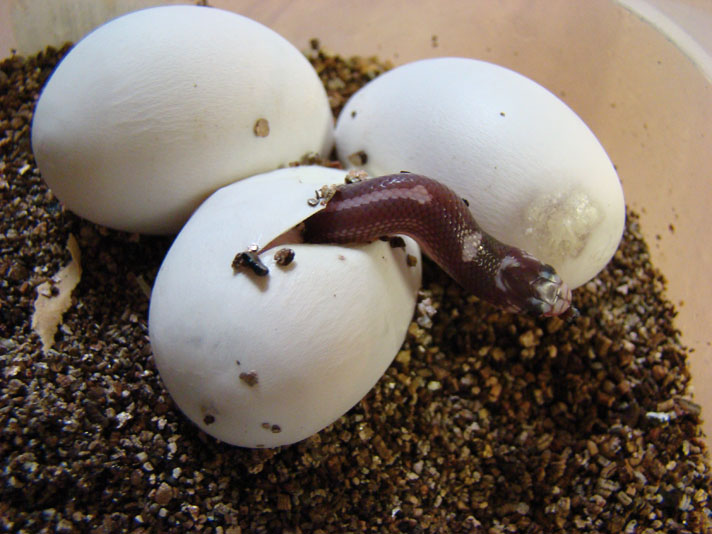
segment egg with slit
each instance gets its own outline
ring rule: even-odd
[[[269,273],[259,277],[246,265],[232,268],[236,254],[249,250],[259,250],[321,208],[307,202],[322,185],[343,183],[346,172],[322,167],[295,167],[270,172],[231,184],[215,192],[198,209],[177,236],[161,266],[152,291],[149,316],[149,330],[155,361],[164,384],[181,410],[204,431],[228,443],[249,447],[272,447],[300,441],[329,425],[356,404],[380,379],[403,342],[414,311],[417,292],[421,282],[421,264],[417,243],[405,237],[405,247],[394,247],[385,241],[349,246],[305,244],[295,239],[258,253]],[[282,259],[284,247],[292,250],[292,261]]]

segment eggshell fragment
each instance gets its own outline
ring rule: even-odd
[[[176,232],[202,200],[218,188],[243,177],[278,168],[311,152],[326,154],[332,145],[333,119],[323,85],[303,54],[278,34],[257,22],[224,10],[194,6],[165,6],[133,12],[103,25],[79,42],[59,65],[45,86],[37,105],[32,128],[32,146],[43,177],[64,205],[82,217],[116,229],[150,233]]]
[[[292,262],[283,268],[273,259],[280,246],[259,254],[270,274],[259,278],[245,268],[235,272],[231,265],[236,254],[254,245],[261,247],[321,208],[308,206],[308,200],[321,185],[343,183],[345,172],[321,167],[296,167],[255,176],[218,190],[200,206],[178,235],[162,265],[153,288],[148,324],[155,360],[164,383],[181,410],[207,433],[232,444],[250,447],[271,447],[297,442],[326,427],[359,401],[381,377],[402,343],[413,314],[416,294],[421,282],[421,262],[408,267],[406,254],[420,258],[417,244],[406,238],[406,249],[394,248],[382,241],[356,246],[288,244],[295,254]]]
[[[579,286],[595,276],[611,258],[621,238],[625,215],[623,192],[614,168],[596,137],[579,117],[553,94],[534,82],[508,69],[478,60],[461,58],[437,58],[406,64],[380,76],[360,90],[348,101],[339,118],[335,132],[338,153],[343,163],[360,166],[374,176],[405,170],[424,174],[442,181],[469,201],[470,208],[478,222],[486,231],[503,242],[523,248],[554,267],[571,287]]]

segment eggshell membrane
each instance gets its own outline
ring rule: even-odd
[[[263,246],[322,207],[310,207],[306,202],[322,184],[342,183],[346,172],[320,167],[299,167],[284,169],[252,177],[218,190],[201,205],[178,235],[160,269],[151,296],[149,328],[155,360],[166,387],[182,411],[204,431],[228,443],[249,447],[272,447],[300,441],[329,425],[359,401],[385,372],[402,343],[411,320],[421,279],[421,262],[410,268],[406,262],[406,253],[420,258],[416,243],[406,237],[406,249],[394,248],[382,241],[356,246],[297,244],[288,246],[296,252],[292,265],[279,267],[272,258],[278,246],[259,255],[271,272],[262,279],[245,270],[235,273],[231,265],[235,254],[254,244]],[[258,382],[251,386],[239,375],[254,372]]]
[[[623,192],[614,168],[600,143],[581,119],[552,93],[529,79],[508,69],[478,60],[462,58],[439,58],[412,62],[383,74],[356,93],[347,103],[339,117],[335,132],[337,150],[343,162],[349,165],[349,156],[362,150],[368,157],[362,168],[374,176],[406,170],[423,174],[442,181],[469,201],[471,211],[483,229],[501,241],[525,249],[553,266],[571,287],[579,286],[594,277],[612,257],[621,238],[625,216]]]
[[[284,38],[259,23],[228,11],[198,6],[165,6],[133,12],[103,25],[81,40],[58,66],[46,85],[37,104],[32,129],[32,146],[43,177],[60,200],[79,216],[116,229],[149,233],[175,233],[201,201],[218,188],[243,177],[278,168],[311,152],[327,154],[333,142],[333,120],[324,88],[306,58]],[[268,120],[269,134],[261,138],[253,130],[258,119]]]

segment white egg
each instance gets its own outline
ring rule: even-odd
[[[133,12],[103,25],[79,42],[59,65],[44,88],[36,108],[32,130],[32,146],[43,177],[62,203],[80,216],[116,229],[152,233],[176,232],[202,200],[218,188],[243,177],[278,168],[311,152],[326,154],[332,145],[333,120],[324,88],[305,56],[285,39],[259,23],[227,11],[199,6],[165,6]]]
[[[149,316],[149,331],[157,367],[170,394],[184,413],[206,432],[226,442],[247,447],[272,447],[292,443],[312,435],[337,419],[362,398],[385,372],[403,341],[413,313],[421,276],[420,260],[412,267],[407,265],[406,253],[419,257],[418,246],[408,238],[404,250],[382,241],[356,246],[300,244],[288,245],[296,253],[293,263],[282,268],[272,259],[278,247],[259,254],[270,273],[261,278],[244,269],[235,272],[231,264],[235,255],[253,245],[262,247],[321,208],[310,207],[307,202],[321,185],[343,183],[345,172],[321,167],[293,167],[255,176],[218,190],[201,205],[180,232],[162,264],[153,288]]]
[[[503,242],[523,248],[553,266],[571,287],[579,286],[595,276],[612,257],[621,238],[625,215],[623,192],[615,170],[603,148],[586,124],[558,98],[538,84],[508,69],[478,60],[461,58],[438,58],[419,61],[401,66],[380,76],[360,90],[348,101],[339,118],[335,132],[337,150],[344,163],[366,159],[361,166],[373,176],[406,170],[427,175],[443,182],[467,199],[478,223],[489,233]]]

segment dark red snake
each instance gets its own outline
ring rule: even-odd
[[[454,192],[439,182],[424,176],[408,173],[399,173],[338,186],[324,208],[305,221],[304,241],[314,243],[357,243],[373,241],[379,237],[400,234],[409,236],[418,242],[423,251],[466,290],[488,302],[513,312],[530,312],[537,315],[552,316],[564,314],[571,308],[571,292],[552,267],[541,262],[523,250],[503,244],[487,234],[480,228],[464,201]]]

